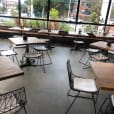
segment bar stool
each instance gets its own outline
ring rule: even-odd
[[[24,55],[23,53],[22,60],[22,64],[24,67],[24,64],[27,66],[41,66],[42,70],[43,68],[44,73],[46,73],[45,68],[44,62],[42,54],[40,54],[33,50],[33,51],[27,53],[27,51]],[[27,62],[25,63],[23,62]],[[39,64],[39,62],[40,62],[40,63]]]
[[[74,48],[70,49],[73,50],[78,50],[79,48],[84,46],[84,41],[73,40],[75,41],[73,41],[74,45]]]
[[[43,56],[43,60],[44,58],[44,57],[46,54],[49,60],[49,62],[47,63],[44,62],[45,66],[46,65],[52,64],[52,61],[50,55],[48,51],[48,48],[44,45],[39,45],[37,46],[36,47],[35,45],[34,50],[42,54]]]

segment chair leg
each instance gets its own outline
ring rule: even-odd
[[[82,61],[86,53],[86,50],[81,57],[79,61],[79,63],[84,64]]]
[[[77,97],[76,96],[70,105],[65,113],[66,114],[68,113],[75,101]]]
[[[85,50],[79,61],[79,63],[83,64],[83,65],[87,67],[83,67],[83,69],[89,68],[89,67],[88,63],[90,59],[90,55],[85,62],[85,64],[83,61],[84,57],[86,53],[86,52]]]
[[[89,57],[86,61],[86,62],[82,64],[84,64],[83,69],[86,69],[90,67],[90,63],[89,62],[91,58]],[[86,67],[85,68],[85,66],[86,66]]]
[[[96,114],[96,104],[93,92],[92,94],[92,98],[94,107],[95,113]]]
[[[69,106],[65,113],[66,114],[67,114],[76,100],[77,96],[78,97],[80,93],[79,91],[76,96],[74,98],[72,102]],[[69,89],[68,94],[70,91]],[[71,96],[70,94],[69,96]]]
[[[19,66],[19,62],[17,56],[15,55],[16,60]]]
[[[25,57],[23,53],[22,57],[21,64],[24,64],[24,59]]]
[[[52,61],[50,56],[47,50],[47,54],[49,58],[50,62],[51,65],[52,63]]]
[[[13,63],[14,61],[14,55],[10,55],[12,56]]]
[[[43,69],[44,73],[46,73],[45,68],[44,57],[44,55],[42,53],[41,59],[42,61],[41,66]]]
[[[98,96],[96,96],[95,105],[97,102],[98,98],[100,89],[99,89],[96,95]]]
[[[25,106],[23,106],[25,114],[27,114],[27,111]]]
[[[68,92],[67,91],[67,95],[68,97],[71,90],[70,88]]]
[[[99,109],[98,114],[100,114],[100,112],[101,112],[103,107],[105,103],[109,97],[110,96],[106,97],[102,104],[101,105]]]

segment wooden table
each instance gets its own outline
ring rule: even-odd
[[[15,77],[20,76],[21,76],[25,73],[18,67],[20,66],[18,66],[9,59],[8,57],[4,56],[0,56],[0,81]]]
[[[48,41],[50,40],[46,39],[41,39],[34,37],[27,37],[27,40],[23,40],[23,37],[19,36],[21,37],[9,38],[8,38],[11,42],[18,46],[23,45],[27,45],[38,44],[42,44],[47,42]]]
[[[23,37],[19,36],[21,37],[12,38],[8,38],[9,40],[17,46],[24,45],[26,45],[26,51],[28,54],[29,50],[29,45],[38,44],[44,44],[48,41],[50,40],[46,39],[41,39],[34,37],[27,37],[27,40],[23,40]],[[30,60],[27,58],[26,63],[25,65],[22,65],[22,67],[25,66],[30,66],[31,64]]]
[[[99,88],[100,87],[101,89],[110,90],[114,90],[114,63],[110,63],[96,62],[90,62],[90,64],[95,75],[96,81],[96,82]]]
[[[110,63],[96,62],[90,62],[90,64],[92,68],[95,75],[96,81],[97,86],[102,90],[112,90],[113,92],[114,88],[114,63]],[[102,107],[104,104],[104,102],[107,98],[107,96],[106,96],[100,107],[98,111],[98,114],[99,114],[100,110],[101,112]]]
[[[103,41],[99,41],[97,42],[91,43],[90,46],[102,49],[108,51],[114,51],[114,43],[112,43],[110,47],[109,45],[108,47],[107,42]]]

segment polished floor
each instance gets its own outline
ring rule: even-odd
[[[71,52],[69,47],[57,46],[51,50],[50,53],[52,60],[53,63],[51,65],[47,65],[46,68],[46,73],[44,73],[42,69],[39,67],[35,67],[33,66],[29,67],[25,67],[23,68],[24,72],[23,76],[5,80],[0,82],[0,92],[3,93],[24,86],[26,90],[27,97],[27,101],[28,101],[26,106],[28,114],[65,114],[65,112],[68,107],[72,101],[73,99],[67,96],[66,94],[69,89],[68,77],[67,73],[66,64],[67,59],[70,59],[71,61],[72,68],[74,73],[80,75],[84,77],[94,78],[94,75],[91,69],[92,68],[87,69],[83,69],[83,65],[80,64],[79,61],[80,58],[83,53],[84,52],[77,51],[73,51]],[[68,114],[94,114],[93,103],[91,100],[83,99],[78,98],[72,107]],[[100,94],[97,104],[97,109],[98,111],[99,107],[103,100],[106,95],[110,93],[109,91],[101,91]],[[8,47],[10,43],[7,39],[0,39],[0,47],[1,49],[6,48]],[[18,54],[20,59],[21,57],[22,50],[17,50]],[[23,112],[19,113],[23,114]]]

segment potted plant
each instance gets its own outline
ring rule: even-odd
[[[18,18],[14,18],[14,21],[16,26],[21,26],[19,24],[18,11],[19,10],[14,9],[16,10],[12,9],[11,11],[11,15],[15,17],[16,17]]]
[[[50,10],[50,11],[49,15],[52,20],[53,20],[57,19],[59,15],[59,11],[57,9],[53,8]],[[59,25],[58,26],[58,22],[49,22],[48,25],[48,29],[51,29],[49,30],[54,29],[58,29]]]

